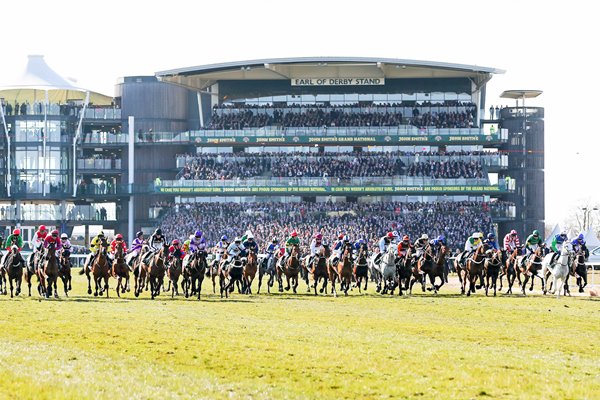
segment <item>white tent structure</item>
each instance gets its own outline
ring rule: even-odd
[[[560,227],[557,223],[550,233],[545,239],[545,243],[546,243],[549,245],[552,241],[555,235],[562,233]]]
[[[593,228],[591,226],[586,233],[584,233],[587,248],[591,250],[599,246],[600,246],[600,241],[596,235]]]
[[[80,114],[79,121],[73,144],[73,156],[75,161],[76,144],[80,135],[82,120],[90,100],[95,104],[106,105],[111,103],[112,98],[77,87],[61,76],[48,66],[41,55],[30,55],[24,71],[14,79],[0,76],[0,80],[10,82],[6,84],[0,84],[0,98],[7,102],[15,102],[32,104],[37,101],[43,101],[43,110],[45,131],[48,132],[47,119],[49,105],[53,103],[66,103],[72,100],[84,100],[83,109]],[[3,107],[0,107],[0,121],[4,127],[7,143],[7,182],[7,192],[10,197],[11,180],[10,165],[10,137],[4,113]],[[46,140],[44,136],[42,146],[43,162],[45,175],[47,169],[46,154]],[[73,161],[73,194],[75,197],[76,189],[75,177],[76,173],[76,163]]]

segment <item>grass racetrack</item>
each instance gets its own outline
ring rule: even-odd
[[[36,293],[32,298],[0,296],[0,398],[24,399],[103,398],[111,399],[208,398],[349,398],[419,398],[464,399],[477,398],[600,399],[600,301],[587,297],[521,296],[486,298],[481,291],[471,298],[459,296],[455,287],[444,287],[438,296],[419,293],[404,298],[376,295],[372,289],[360,296],[356,289],[346,298],[305,294],[305,284],[301,282],[298,295],[280,294],[243,296],[236,293],[226,300],[212,294],[212,286],[205,280],[202,300],[175,298],[163,294],[153,302],[146,291],[138,300],[130,293],[117,300],[112,278],[109,300],[86,295],[84,277],[74,274],[71,297],[40,301]]]

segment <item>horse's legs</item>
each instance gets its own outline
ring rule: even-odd
[[[122,277],[120,276],[117,277],[117,282],[116,287],[115,289],[118,297],[120,298],[120,293]]]
[[[258,277],[258,285],[257,294],[260,294],[260,289],[262,284],[262,280],[264,273],[261,272],[259,268]]]
[[[90,295],[92,294],[91,283],[91,278],[90,273],[85,266],[84,269],[86,272],[86,274],[88,282],[88,295]],[[94,295],[97,296],[97,295],[98,294]]]
[[[521,289],[524,296],[526,294],[525,289],[526,289],[526,285],[529,279],[529,277],[526,273],[524,276],[524,279],[521,285]]]
[[[485,295],[488,296],[489,285],[490,283],[490,278],[489,274],[486,274],[485,281]]]
[[[68,293],[69,287],[68,289],[70,278],[71,277],[62,277],[61,275],[61,279],[63,282],[64,290],[66,298],[67,296],[68,298]]]
[[[505,274],[504,268],[501,268],[501,271],[499,275],[499,279],[500,285],[499,290],[501,291],[503,287],[502,280],[502,278]]]
[[[10,277],[8,278],[9,282],[10,290],[10,295],[12,299],[13,297],[13,279]]]
[[[286,282],[287,286],[285,288],[286,291],[290,291],[289,290],[291,286],[290,283],[290,278],[286,273]]]

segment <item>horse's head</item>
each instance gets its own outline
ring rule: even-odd
[[[299,256],[299,247],[296,243],[294,246],[293,244],[290,254],[290,258],[298,258]]]

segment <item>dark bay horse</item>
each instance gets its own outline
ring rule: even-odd
[[[197,251],[191,255],[187,263],[183,268],[182,273],[183,278],[182,281],[182,288],[184,292],[184,296],[187,298],[196,294],[199,301],[200,300],[202,283],[208,267],[205,252]]]
[[[518,258],[521,252],[521,246],[517,246],[507,258],[504,264],[499,277],[500,284],[499,291],[501,291],[503,286],[502,283],[502,277],[505,276],[507,277],[507,283],[508,289],[506,294],[512,294],[512,287],[516,278],[516,274],[517,264]]]
[[[428,263],[424,263],[421,267],[421,269],[429,279],[431,284],[431,288],[427,288],[427,290],[432,291],[437,294],[438,290],[444,285],[445,281],[445,267],[446,257],[449,251],[448,247],[444,245],[441,245],[438,250],[437,254],[432,256],[432,262]],[[441,281],[440,285],[435,285],[435,278],[438,277]],[[425,279],[423,279],[423,284],[425,284]]]
[[[399,256],[396,261],[396,270],[397,282],[399,290],[400,297],[404,291],[408,291],[410,287],[411,279],[413,275],[413,264],[412,257],[413,247],[409,247],[406,252],[405,256]]]
[[[106,240],[102,240],[98,253],[92,263],[91,268],[91,272],[95,285],[94,297],[102,296],[105,290],[107,299],[109,295],[108,291],[109,287],[108,281],[111,273],[111,266],[107,254],[107,250],[108,244]],[[101,284],[103,280],[105,284]]]
[[[128,292],[130,291],[130,285],[129,281],[130,277],[129,272],[130,272],[125,260],[124,250],[122,246],[117,246],[114,260],[112,266],[112,276],[117,279],[116,291],[119,298],[121,293]]]
[[[60,256],[59,261],[59,276],[63,282],[63,286],[64,292],[66,297],[68,297],[68,293],[72,288],[71,282],[72,278],[71,273],[71,269],[72,265],[70,259],[70,252],[67,250],[63,250]],[[55,291],[57,289],[55,285]]]
[[[32,280],[35,275],[37,278],[36,268],[35,264],[31,264],[27,262],[25,266],[25,268],[23,272],[23,278],[27,284],[28,286],[28,296],[31,296],[31,292]],[[33,254],[29,257],[38,258],[33,256]],[[38,279],[38,289],[39,287],[39,277]]]
[[[285,289],[287,291],[292,287],[294,293],[297,293],[298,280],[298,276],[300,271],[300,251],[298,245],[294,245],[290,251],[290,255],[287,259],[283,258],[280,258],[279,266],[277,269],[277,277],[279,285],[279,292],[283,292],[284,288],[283,289],[282,275],[286,276],[287,285]]]
[[[363,279],[364,281],[364,290],[367,291],[368,281],[368,270],[369,272],[368,264],[367,249],[363,246],[361,246],[358,252],[356,259],[354,263],[353,273],[355,281],[360,293],[362,293],[361,286]]]
[[[329,265],[329,278],[331,282],[333,297],[337,297],[337,293],[335,285],[337,278],[340,282],[340,290],[344,291],[346,297],[350,288],[352,277],[353,267],[352,269],[353,262],[352,247],[349,243],[344,246],[344,248],[341,259],[334,266],[332,262]]]
[[[134,284],[134,293],[135,297],[138,297],[142,291],[146,289],[147,283],[147,266],[143,262],[144,257],[149,250],[148,246],[144,244],[140,253],[136,258],[133,264]]]
[[[571,273],[576,279],[576,283],[579,288],[579,293],[583,293],[584,289],[587,284],[587,266],[585,263],[585,252],[581,246],[577,252],[576,252],[571,265]]]
[[[251,286],[257,272],[258,266],[256,253],[252,251],[249,251],[246,262],[243,268],[243,292],[246,294],[251,294]]]
[[[168,283],[167,292],[171,291],[172,297],[173,299],[175,295],[179,295],[178,284],[179,278],[182,274],[182,262],[183,260],[179,257],[172,256],[172,257],[167,263],[167,271]]]
[[[497,279],[502,265],[502,254],[501,250],[496,250],[492,249],[489,257],[485,259],[484,267],[486,280],[485,289],[486,296],[488,296],[488,291],[490,287],[490,279],[491,281],[491,287],[493,287],[494,293],[493,295],[496,296]]]
[[[55,287],[57,278],[58,278],[59,264],[56,254],[56,248],[54,243],[50,243],[47,248],[45,257],[40,268],[38,268],[37,273],[40,284],[39,283],[40,290],[45,296],[45,298],[49,298],[53,293],[53,288]],[[58,294],[55,290],[54,297],[58,299]]]
[[[538,275],[542,268],[542,262],[544,255],[544,245],[540,245],[530,257],[525,260],[525,267],[517,266],[516,270],[517,274],[517,278],[520,282],[520,274],[524,274],[524,279],[521,286],[522,295],[526,295],[525,289],[530,277],[531,277],[531,283],[529,291],[533,290],[534,279],[535,277],[539,278],[542,283],[542,290],[545,290],[544,277]]]
[[[23,274],[23,270],[26,264],[26,262],[19,251],[19,248],[14,244],[9,251],[10,252],[7,256],[6,264],[7,272],[7,278],[9,282],[11,299],[13,296],[13,290],[17,297],[21,291],[21,285]],[[14,287],[12,286],[14,281]]]
[[[309,267],[309,271],[313,276],[313,286],[315,295],[317,295],[317,288],[318,284],[321,279],[323,280],[323,284],[319,292],[327,294],[327,285],[329,277],[327,263],[328,258],[331,256],[331,252],[329,246],[323,245],[319,251],[319,253],[315,255],[315,257],[312,263]]]
[[[167,261],[169,245],[164,243],[162,247],[154,254],[150,258],[149,262],[146,266],[150,285],[151,299],[153,299],[160,294],[161,289],[164,283],[164,278],[166,270],[166,261]]]
[[[461,290],[463,295],[465,292],[465,288],[467,280],[469,281],[469,288],[467,292],[467,296],[471,296],[471,293],[475,293],[477,279],[481,281],[483,280],[484,267],[485,255],[484,250],[485,250],[483,245],[480,245],[476,250],[474,254],[466,260],[466,273],[462,286]]]
[[[267,288],[269,295],[270,293],[270,288],[273,286],[276,274],[276,270],[277,258],[275,253],[269,257],[263,258],[259,264],[258,275],[258,288],[257,293],[260,293],[260,289],[262,284],[262,280],[264,275],[268,275]]]
[[[243,284],[243,265],[242,260],[238,257],[233,258],[223,255],[221,259],[221,263],[219,267],[219,278],[221,290],[220,293],[222,298],[224,293],[226,298],[228,298],[228,294],[234,291],[234,289],[237,282],[238,291],[241,292],[241,287]],[[230,261],[225,269],[226,260]]]

